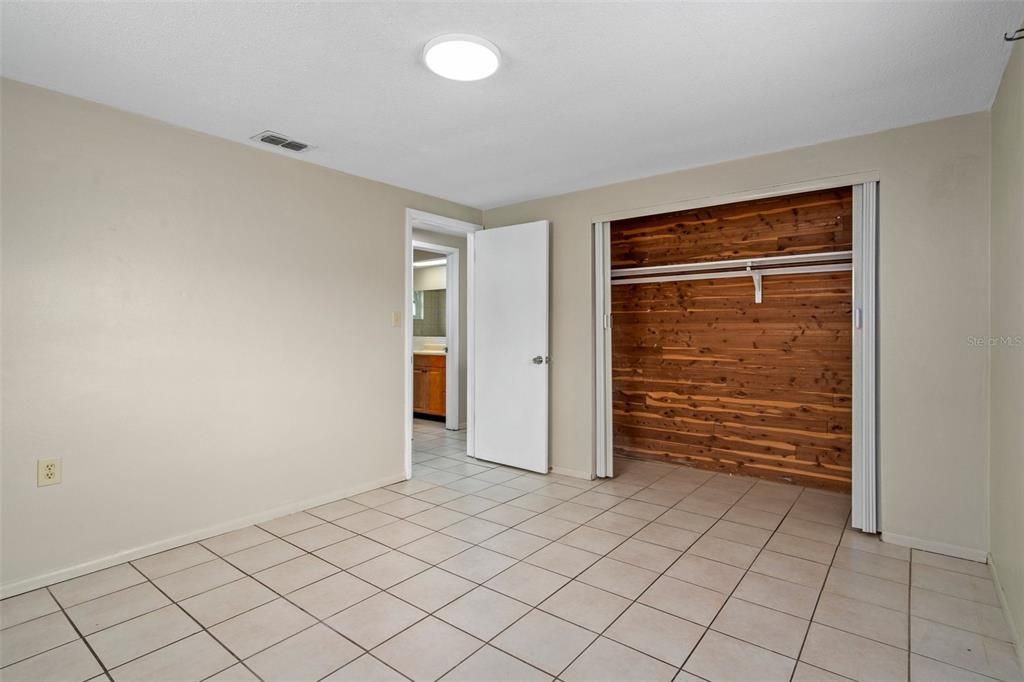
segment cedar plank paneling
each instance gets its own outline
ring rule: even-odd
[[[852,429],[852,281],[850,272],[765,277],[762,304],[754,304],[754,287],[750,278],[635,284],[612,287],[613,444],[617,455],[683,462],[702,468],[846,491],[850,490]],[[852,191],[848,187],[612,222],[611,231],[611,267],[645,266],[800,253],[847,250],[852,248]]]

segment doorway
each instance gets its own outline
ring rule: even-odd
[[[877,525],[877,477],[875,431],[875,289],[877,182],[860,182],[796,188],[692,203],[670,212],[645,212],[595,223],[595,292],[596,474],[613,476],[615,454],[688,463],[692,466],[853,492],[853,526],[874,533]]]

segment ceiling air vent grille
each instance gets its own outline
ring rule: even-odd
[[[267,130],[255,135],[251,139],[262,143],[296,152],[302,152],[310,148],[308,144],[292,139],[282,134]]]

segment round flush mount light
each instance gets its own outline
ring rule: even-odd
[[[445,78],[460,81],[475,81],[489,77],[498,69],[500,62],[500,54],[498,48],[492,43],[482,38],[466,34],[450,34],[439,36],[428,42],[423,51],[424,62],[431,71]]]

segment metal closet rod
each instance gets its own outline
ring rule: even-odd
[[[851,271],[853,267],[851,262],[843,263],[826,263],[822,264],[760,269],[749,269],[676,274],[648,277],[637,277],[613,279],[611,285],[619,285],[713,279],[721,279],[747,277],[759,278],[765,276]]]
[[[675,273],[716,270],[727,270],[739,268],[755,268],[761,266],[784,265],[806,263],[819,263],[841,261],[853,261],[853,250],[825,252],[806,254],[795,254],[742,259],[735,259],[694,263],[623,268],[612,269],[610,273],[612,278],[636,275],[671,274]]]

